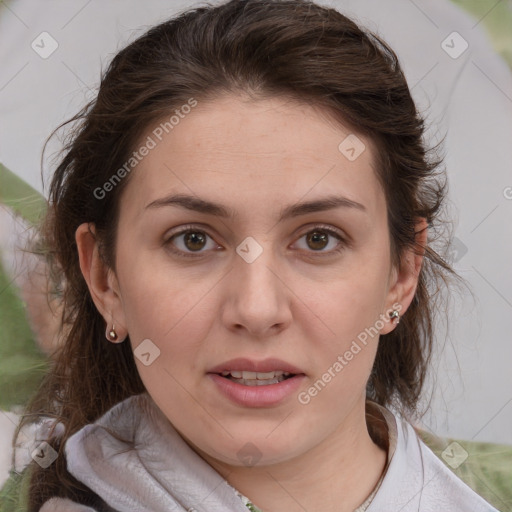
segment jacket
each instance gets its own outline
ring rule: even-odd
[[[63,498],[53,498],[44,504],[39,512],[131,512],[135,511],[168,512],[247,512],[252,504],[188,446],[146,392],[129,398],[115,406],[97,421],[84,427],[68,439],[65,450],[68,472],[90,489],[88,500],[78,502]],[[423,442],[408,422],[372,401],[371,406],[372,413],[381,416],[386,426],[389,439],[388,466],[371,499],[364,507],[365,512],[430,512],[439,510],[454,512],[498,512],[454,474]]]

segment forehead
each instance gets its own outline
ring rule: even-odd
[[[149,127],[136,148],[141,146],[150,139],[152,148],[140,161],[134,170],[122,200],[133,212],[142,210],[152,201],[170,193],[186,193],[226,204],[234,210],[252,208],[255,213],[260,213],[256,205],[276,205],[306,199],[312,199],[337,192],[366,205],[370,213],[377,214],[385,205],[383,193],[374,170],[374,147],[371,141],[336,123],[323,112],[313,106],[288,99],[276,98],[255,101],[238,96],[226,96],[206,103],[199,102],[189,113],[174,117],[172,125],[168,122],[173,112]]]

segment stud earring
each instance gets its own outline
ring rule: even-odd
[[[107,330],[106,335],[107,340],[114,342],[116,342],[118,339],[118,335],[116,331],[115,330],[115,326],[116,325],[112,324],[112,327],[109,331],[107,326]]]
[[[399,324],[400,320],[400,316],[399,311],[395,310],[393,310],[389,315],[391,320],[395,325]]]
[[[119,337],[115,329],[115,325],[113,324],[112,323],[112,327],[109,331],[108,326],[106,331],[105,336],[107,340],[113,343],[121,343],[126,339],[126,335],[123,339],[119,339]]]

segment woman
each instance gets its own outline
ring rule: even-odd
[[[405,418],[414,416],[429,363],[433,339],[433,297],[436,285],[452,271],[431,247],[445,191],[436,161],[423,145],[423,127],[395,54],[385,43],[334,10],[303,1],[240,0],[192,10],[155,27],[120,52],[105,73],[97,98],[72,120],[79,121],[52,180],[45,236],[58,281],[63,282],[65,339],[54,366],[32,404],[24,423],[38,416],[54,417],[30,468],[29,510],[49,510],[330,511],[495,510],[448,470],[419,439]]]

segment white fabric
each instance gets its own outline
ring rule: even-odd
[[[44,504],[40,511],[41,512],[96,512],[93,508],[78,504],[71,501],[67,499],[57,498],[52,498]]]
[[[411,425],[407,422],[398,418],[384,408],[380,407],[388,424],[395,428],[397,437],[395,452],[379,489],[366,512],[487,512],[499,512],[478,495],[447,467],[441,461],[419,438]]]
[[[84,427],[67,441],[65,449],[69,472],[86,485],[112,507],[120,512],[144,511],[159,512],[177,511],[218,512],[249,512],[227,481],[188,446],[146,393],[130,398],[116,405],[95,423]],[[434,511],[467,512],[498,512],[452,473],[418,437],[410,424],[377,405],[386,420],[390,437],[396,437],[396,447],[383,480],[366,512],[430,512]],[[48,508],[48,501],[40,512],[58,511],[63,502],[68,512],[81,512],[88,509],[53,498],[53,508]]]
[[[111,506],[120,512],[146,511],[157,512],[181,511],[214,512],[244,512],[248,510],[226,480],[188,446],[146,393],[132,397],[117,405],[95,424],[88,425],[69,439],[65,449],[70,473],[85,484]],[[128,442],[117,441],[108,429],[117,436]]]

